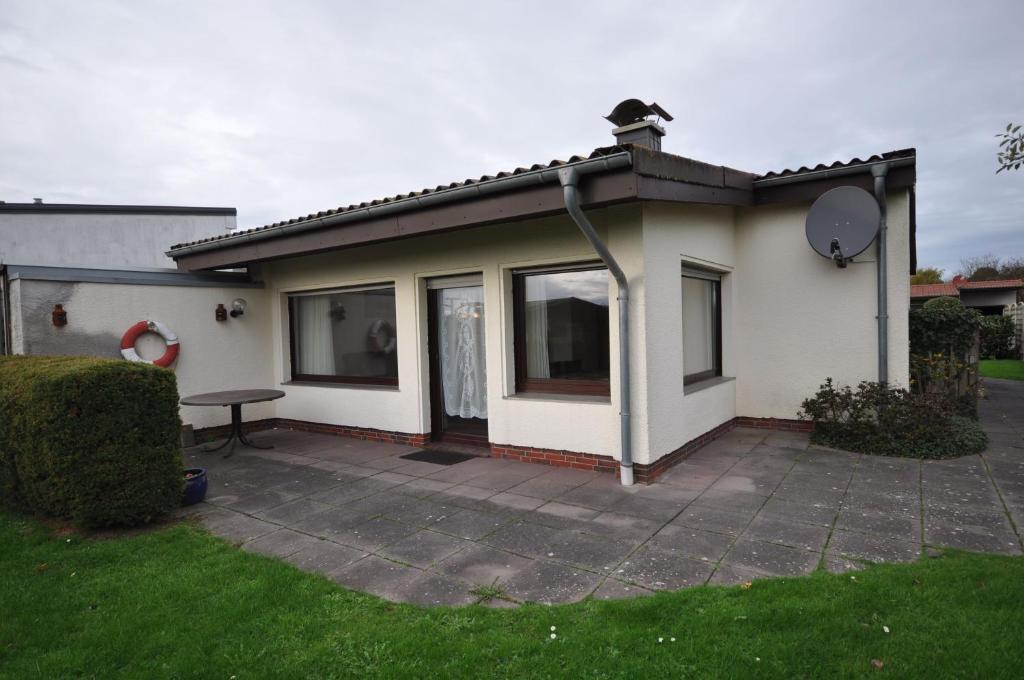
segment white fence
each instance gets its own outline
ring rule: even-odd
[[[1024,349],[1024,302],[1018,302],[1005,306],[1003,313],[1004,316],[1009,316],[1014,320],[1015,330],[1015,347],[1019,357]]]

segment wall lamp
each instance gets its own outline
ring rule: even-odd
[[[219,322],[227,320],[229,313],[232,318],[236,318],[244,314],[248,302],[242,298],[236,298],[231,303],[231,308],[230,312],[226,309],[224,304],[218,302],[215,312],[215,319]]]

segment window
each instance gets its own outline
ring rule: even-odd
[[[601,266],[585,265],[579,267],[513,272],[516,387],[517,392],[537,392],[603,395],[609,395],[609,279],[607,269]]]
[[[395,295],[394,286],[371,287],[295,294],[289,296],[292,379],[343,383],[398,385]]]
[[[684,268],[682,276],[684,385],[721,375],[721,276],[715,273]]]

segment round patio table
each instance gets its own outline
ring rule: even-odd
[[[279,390],[263,389],[249,389],[245,390],[234,390],[206,393],[188,396],[181,399],[179,404],[194,406],[214,406],[231,407],[231,432],[229,437],[220,445],[213,447],[206,447],[202,451],[217,451],[231,444],[228,453],[223,457],[228,458],[233,454],[236,440],[249,447],[260,449],[271,449],[272,445],[266,446],[254,444],[246,438],[242,430],[241,408],[242,404],[246,404],[276,400],[285,396],[285,392]]]

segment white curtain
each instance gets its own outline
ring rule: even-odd
[[[701,372],[714,368],[715,318],[714,289],[712,282],[696,278],[682,277],[683,301],[683,346],[684,370],[687,375]]]
[[[440,303],[440,357],[445,411],[448,416],[466,418],[487,418],[485,347],[483,289],[479,286],[442,289]]]
[[[330,300],[328,295],[299,297],[299,356],[300,372],[309,375],[335,375],[335,363],[332,320],[330,313]]]
[[[543,276],[528,276],[524,279],[526,283],[525,320],[526,325],[525,334],[527,365],[527,378],[550,378],[549,340],[547,287]]]

